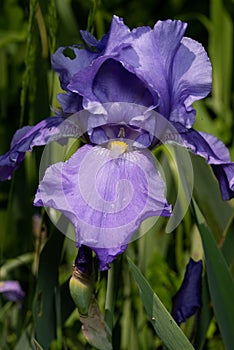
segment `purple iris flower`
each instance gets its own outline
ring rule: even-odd
[[[195,314],[201,307],[201,286],[202,264],[202,260],[198,261],[195,261],[191,258],[187,266],[183,282],[180,288],[176,294],[173,298],[173,304],[172,315],[175,320],[179,325],[187,320],[186,319]]]
[[[91,127],[95,122],[95,127],[88,130],[90,144],[86,144],[80,148],[65,162],[56,163],[47,169],[38,189],[34,202],[35,206],[45,206],[59,210],[72,222],[75,229],[77,246],[83,245],[92,248],[99,257],[101,269],[105,269],[115,256],[125,250],[133,235],[139,227],[142,221],[151,216],[171,216],[171,206],[167,204],[164,194],[165,190],[165,185],[156,167],[154,158],[147,148],[152,141],[152,137],[147,129],[154,126],[155,118],[150,109],[134,104],[116,102],[116,103],[107,104],[97,107],[96,114],[84,112],[74,116],[74,125],[78,124],[82,131],[87,123]],[[69,122],[73,122],[70,117]]]
[[[16,302],[21,300],[25,295],[25,294],[20,285],[17,281],[10,280],[8,281],[0,281],[0,292],[4,297],[6,299],[10,301]]]
[[[101,269],[105,269],[116,256],[125,250],[134,233],[144,219],[150,216],[171,216],[171,207],[166,202],[164,181],[156,168],[154,158],[147,149],[163,142],[178,143],[195,154],[204,157],[211,166],[219,182],[223,199],[228,200],[234,196],[234,165],[230,160],[229,154],[223,143],[213,136],[192,129],[196,112],[192,106],[193,102],[207,96],[211,89],[211,64],[203,47],[197,42],[184,36],[187,25],[180,21],[158,21],[153,28],[142,26],[131,31],[118,16],[113,16],[109,32],[98,42],[89,32],[81,32],[85,44],[84,48],[75,45],[68,48],[60,47],[52,57],[52,67],[59,75],[61,86],[65,92],[57,96],[63,110],[57,116],[51,117],[32,127],[25,127],[17,131],[12,141],[10,151],[0,157],[0,180],[9,179],[22,161],[26,151],[31,151],[34,146],[41,146],[68,136],[79,137],[84,133],[89,143],[81,147],[65,162],[60,162],[50,166],[39,186],[34,204],[38,206],[45,206],[59,210],[73,223],[76,233],[77,246],[85,245],[93,249],[99,257]],[[168,132],[163,136],[166,128]]]

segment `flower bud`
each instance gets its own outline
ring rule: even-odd
[[[93,282],[92,278],[90,278],[86,275],[79,272],[75,265],[73,267],[73,273],[69,283],[70,291],[73,300],[78,310],[81,315],[87,315],[93,292],[94,283]]]
[[[73,266],[72,275],[69,285],[71,295],[76,306],[80,314],[84,316],[88,314],[88,310],[90,305],[94,287],[93,268],[92,253],[91,249],[85,246],[81,246],[78,253],[77,257]]]

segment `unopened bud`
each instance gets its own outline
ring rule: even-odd
[[[69,285],[71,295],[76,306],[80,314],[84,316],[88,314],[88,310],[90,305],[94,287],[93,268],[92,256],[92,252],[90,248],[83,246],[80,247],[75,263],[73,266],[72,275]]]
[[[73,273],[69,283],[70,291],[72,297],[75,304],[78,309],[79,313],[82,315],[87,315],[88,313],[89,306],[91,302],[91,298],[93,294],[93,290],[94,286],[93,280],[86,275],[78,271],[78,270],[74,264],[73,269]]]

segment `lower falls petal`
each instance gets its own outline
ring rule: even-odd
[[[68,161],[54,164],[48,168],[43,179],[40,184],[34,202],[35,206],[46,206],[59,210],[73,223],[76,234],[77,246],[84,245],[92,248],[98,255],[103,268],[113,260],[115,256],[125,250],[133,234],[139,227],[142,221],[151,216],[171,216],[171,208],[164,197],[165,185],[155,166],[154,158],[148,150],[135,150],[117,155],[107,148],[99,146],[85,145],[72,155]]]

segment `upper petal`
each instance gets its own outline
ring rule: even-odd
[[[192,126],[194,122],[195,110],[191,107],[193,102],[207,96],[211,90],[212,84],[212,69],[211,64],[206,52],[201,44],[189,38],[185,37],[181,39],[181,44],[174,58],[172,76],[172,91],[171,96],[172,96],[170,120],[177,121],[188,127]]]
[[[145,26],[141,27],[135,28],[131,31],[128,26],[124,23],[123,19],[118,17],[119,16],[114,15],[111,22],[110,29],[107,35],[102,38],[105,39],[106,43],[103,54],[108,55],[117,52],[119,53],[119,49],[128,46],[125,44],[128,44],[132,42],[135,38],[139,37],[144,33],[150,30],[150,27]]]
[[[89,32],[84,30],[80,30],[80,34],[81,34],[83,40],[87,46],[89,49],[89,47],[97,50],[97,52],[102,52],[105,48],[107,44],[109,36],[109,33],[105,34],[100,40],[98,40]]]
[[[132,40],[132,36],[129,28],[124,24],[122,19],[118,18],[117,16],[113,16],[111,24],[109,33],[107,34],[99,41],[89,33],[85,31],[81,31],[81,34],[86,44],[96,49],[97,50],[90,50],[87,48],[83,49],[80,45],[75,45],[68,47],[60,47],[52,56],[51,61],[53,69],[59,74],[60,82],[63,89],[66,90],[68,85],[71,81],[72,77],[78,72],[83,70],[90,65],[99,57],[114,55],[118,52],[119,48],[123,43],[127,43]]]
[[[163,115],[168,118],[170,114],[171,104],[171,79],[173,59],[177,51],[187,26],[186,24],[179,21],[174,21],[168,20],[166,21],[159,21],[155,24],[154,29],[143,34],[137,39],[133,41],[131,45],[139,58],[139,66],[135,68],[137,74],[143,77],[145,81],[159,93],[160,99],[160,103],[159,112]]]
[[[194,101],[204,97],[210,92],[211,86],[211,66],[206,53],[202,46],[197,42],[191,39],[183,37],[187,25],[180,21],[173,21],[169,20],[157,22],[153,30],[149,31],[142,35],[137,39],[133,41],[131,45],[139,57],[139,67],[135,67],[136,74],[141,77],[160,94],[160,105],[158,111],[167,118],[175,121],[179,121],[187,127],[191,127],[193,123],[195,113],[191,106]]]
[[[94,79],[92,88],[93,94],[97,97],[99,101],[103,103],[110,102],[118,102],[116,101],[135,103],[147,106],[151,106],[155,103],[154,99],[150,91],[148,86],[135,75],[124,68],[121,63],[112,59],[107,59],[102,65],[98,71]]]
[[[51,60],[52,67],[59,75],[61,86],[64,90],[67,90],[67,86],[70,82],[74,74],[88,66],[93,60],[99,56],[99,54],[88,50],[79,48],[75,46],[68,47],[61,47],[52,55]],[[70,51],[70,57],[66,53],[66,49]]]
[[[76,73],[71,77],[70,82],[66,87],[71,91],[79,94],[84,97],[83,103],[86,108],[88,101],[112,102],[114,101],[140,103],[144,105],[148,105],[152,104],[157,105],[158,101],[158,96],[145,81],[136,75],[134,67],[138,65],[138,57],[135,52],[130,46],[132,41],[149,31],[150,27],[140,27],[131,31],[123,22],[124,21],[116,16],[113,16],[109,32],[105,40],[106,45],[102,52],[91,62],[82,68],[77,69]],[[96,45],[93,38],[88,37],[87,41],[92,42]]]
[[[84,101],[98,101],[102,103],[113,102],[123,102],[136,103],[147,106],[156,105],[158,104],[158,94],[148,85],[136,75],[130,71],[120,62],[118,57],[102,56],[94,61],[92,65],[74,75],[68,87],[73,92],[78,93],[84,97]],[[83,104],[86,106],[87,102]]]
[[[120,46],[124,43],[128,43],[132,41],[132,37],[130,29],[124,24],[123,19],[118,17],[118,16],[113,15],[112,20],[110,27],[110,30],[108,34],[108,39],[107,44],[105,50],[105,55],[113,54],[113,53],[117,51],[119,46]]]

